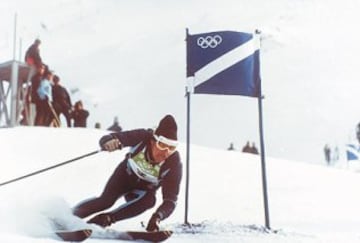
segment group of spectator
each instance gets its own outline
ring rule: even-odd
[[[252,142],[251,146],[249,141],[247,141],[247,142],[244,147],[243,146],[242,152],[246,153],[259,154],[258,150],[254,142]]]
[[[52,71],[50,70],[49,66],[44,63],[40,55],[40,48],[41,41],[37,38],[25,53],[25,62],[34,68],[35,73],[32,77],[30,91],[27,95],[27,105],[35,104],[36,110],[34,125],[39,126],[49,126],[60,127],[61,123],[59,117],[62,113],[64,116],[68,127],[85,127],[87,126],[86,122],[89,115],[88,111],[84,109],[81,99],[73,105],[72,104],[70,96],[65,87],[60,84],[60,77]],[[24,117],[21,124],[28,123],[28,117]]]
[[[246,153],[259,154],[257,147],[256,147],[254,142],[253,141],[251,145],[250,146],[250,142],[248,140],[246,144],[242,149],[242,152]],[[236,150],[233,143],[230,143],[230,145],[227,150],[231,151]]]

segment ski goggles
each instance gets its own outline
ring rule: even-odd
[[[176,148],[177,148],[178,142],[174,140],[169,139],[163,136],[158,136],[154,134],[155,135],[153,135],[156,141],[156,146],[159,150],[163,151],[167,150],[170,154],[171,153],[175,152]]]

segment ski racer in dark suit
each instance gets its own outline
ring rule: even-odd
[[[74,208],[73,213],[79,217],[84,218],[107,209],[111,207],[120,197],[124,196],[126,201],[125,204],[109,212],[103,212],[91,218],[88,222],[106,227],[118,221],[136,216],[153,207],[156,201],[155,192],[161,187],[163,201],[153,214],[147,225],[146,231],[159,231],[159,222],[169,217],[174,210],[176,206],[182,175],[182,166],[179,153],[176,149],[177,143],[177,126],[175,120],[171,115],[167,115],[160,121],[159,125],[155,131],[142,129],[113,133],[103,136],[100,140],[100,146],[107,151],[112,151],[125,147],[130,146],[131,150],[117,167],[108,181],[102,193],[99,197],[93,198],[82,202]]]

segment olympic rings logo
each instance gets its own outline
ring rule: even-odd
[[[222,41],[222,39],[220,35],[217,35],[213,36],[199,37],[197,40],[197,45],[202,48],[205,49],[210,47],[211,48],[216,48]]]

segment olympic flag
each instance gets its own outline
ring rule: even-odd
[[[261,154],[260,152],[263,191],[265,222],[266,228],[270,229],[270,225],[267,194],[265,151],[262,120],[262,98],[260,72],[260,63],[259,58],[260,42],[259,33],[251,34],[242,32],[228,31],[212,32],[190,35],[187,28],[186,33],[187,71],[188,84],[186,92],[187,102],[187,116],[186,169],[185,223],[189,226],[188,217],[189,186],[190,150],[190,101],[191,93],[215,94],[226,95],[239,95],[253,97],[257,97],[259,109],[259,129]]]
[[[256,97],[260,94],[260,78],[259,55],[260,43],[258,35],[240,32],[228,31],[212,32],[193,35],[187,35],[187,77],[194,77],[194,93],[233,95],[240,95]]]

